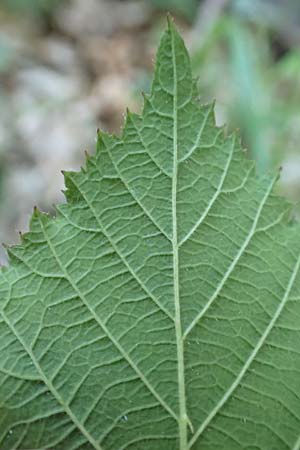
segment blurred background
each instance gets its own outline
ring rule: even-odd
[[[166,11],[171,12],[191,52],[194,73],[197,78],[203,103],[217,98],[216,113],[218,125],[227,122],[229,129],[239,128],[250,157],[256,160],[257,172],[261,175],[279,166],[283,167],[279,188],[282,193],[295,203],[300,198],[300,0],[0,0],[0,241],[11,244],[18,241],[18,230],[26,231],[34,204],[44,211],[53,212],[53,203],[64,201],[61,169],[78,169],[83,163],[85,150],[94,152],[96,128],[120,133],[126,106],[138,112],[142,102],[140,92],[149,90],[156,47],[162,31],[166,25]],[[3,250],[0,254],[0,263],[5,264],[5,255]],[[296,217],[300,212],[300,208],[296,205],[294,209]]]

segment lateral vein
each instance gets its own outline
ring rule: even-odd
[[[140,370],[121,345],[115,338],[100,318],[96,314],[94,310],[90,306],[84,295],[69,275],[62,264],[50,240],[47,235],[46,231],[42,222],[40,220],[40,225],[46,240],[50,249],[60,268],[64,274],[66,279],[69,283],[87,309],[88,309],[95,321],[102,329],[123,357],[137,374],[143,383],[166,411],[178,422],[178,417],[165,401],[161,397],[152,386],[148,380]]]
[[[286,290],[281,301],[278,306],[273,317],[253,350],[236,378],[227,391],[218,403],[198,429],[197,431],[190,441],[188,447],[190,449],[220,410],[228,400],[239,385],[244,376],[260,350],[266,341],[276,322],[280,316],[289,298],[290,293],[294,284],[296,277],[299,271],[300,263],[300,254],[297,259],[291,276]],[[292,450],[298,450],[300,446],[300,438],[299,438]]]
[[[224,276],[217,287],[217,288],[208,301],[204,307],[197,315],[190,324],[185,331],[183,336],[184,340],[207,311],[218,296],[239,261],[241,257],[244,253],[252,238],[256,231],[258,222],[262,212],[264,206],[277,180],[277,176],[272,179],[272,180],[258,208],[257,212],[250,230],[247,236],[235,257],[231,263]]]
[[[218,186],[206,209],[199,219],[183,239],[179,242],[179,247],[186,242],[197,229],[206,218],[209,212],[222,191],[223,186],[231,163],[234,151],[235,142],[235,138],[233,138],[231,147],[221,178]]]
[[[71,420],[74,424],[96,450],[104,450],[86,429],[78,420],[69,407],[65,403],[53,385],[50,380],[48,380],[36,358],[33,352],[26,345],[22,338],[14,327],[10,322],[4,311],[3,307],[1,313],[6,324],[17,339],[20,343],[30,358],[34,365],[41,379],[56,400],[62,407]],[[8,297],[10,299],[10,292]]]

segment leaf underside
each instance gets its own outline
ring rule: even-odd
[[[299,227],[288,225],[289,206],[273,192],[276,178],[257,179],[253,165],[245,157],[238,138],[215,126],[213,105],[202,106],[198,103],[196,86],[191,74],[190,61],[182,40],[170,22],[160,44],[151,94],[146,96],[142,116],[128,112],[122,137],[115,137],[99,133],[96,155],[87,158],[86,167],[78,173],[65,172],[67,204],[57,207],[56,219],[34,210],[29,233],[23,236],[21,245],[9,249],[10,267],[2,269],[0,277],[0,450],[23,449],[88,450],[181,450],[300,449],[300,285],[299,280],[300,250]]]

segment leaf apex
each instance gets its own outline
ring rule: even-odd
[[[168,28],[170,28],[172,20],[173,20],[171,15],[168,11],[166,18],[167,20],[167,24]]]
[[[166,20],[167,18],[167,23],[168,31],[173,32],[171,31],[176,31],[176,28],[174,24],[174,19],[172,15],[168,11],[167,15]]]

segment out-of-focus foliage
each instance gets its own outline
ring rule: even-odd
[[[195,16],[195,13],[197,9],[197,6],[199,2],[198,0],[150,0],[151,4],[156,8],[164,10],[167,10],[171,11],[179,13],[177,14],[182,14],[191,21]]]
[[[286,26],[289,25],[289,32],[291,32],[291,26],[296,30],[299,26],[300,8],[300,4],[298,0],[232,0],[231,4],[235,11],[259,23],[277,27],[286,33]]]
[[[198,74],[201,91],[207,93],[205,100],[209,101],[213,98],[217,98],[218,122],[229,122],[231,128],[239,127],[242,131],[244,145],[250,150],[251,156],[256,160],[258,173],[264,173],[272,167],[277,166],[299,154],[298,143],[300,139],[300,50],[295,46],[281,44],[284,49],[278,48],[277,39],[280,43],[280,32],[276,28],[263,26],[253,21],[242,19],[233,8],[220,16],[213,27],[197,47],[197,35],[194,44],[195,48],[193,62],[195,70]]]
[[[7,8],[13,12],[20,12],[24,11],[35,15],[40,14],[46,13],[57,6],[61,0],[2,0],[3,6]]]

